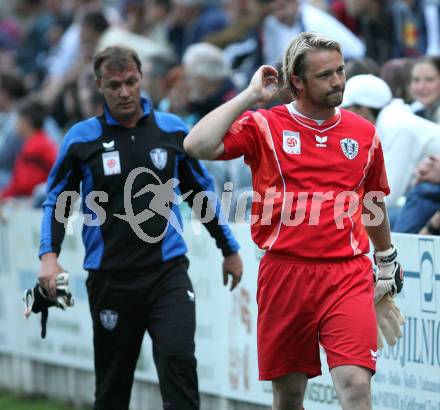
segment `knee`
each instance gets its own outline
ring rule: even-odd
[[[166,355],[162,357],[164,363],[170,366],[177,367],[175,368],[182,367],[196,367],[197,361],[195,357],[195,355],[188,353],[179,353],[181,354],[171,355]]]
[[[362,376],[351,375],[350,377],[347,377],[342,380],[341,386],[341,390],[344,402],[355,403],[360,401],[364,402],[365,400],[369,401],[371,393],[371,387],[370,380]]]
[[[274,402],[273,410],[301,410],[308,378],[306,374],[297,372],[294,372],[281,377],[272,381]]]
[[[163,358],[170,358],[179,357],[183,359],[185,358],[194,356],[195,352],[195,344],[194,340],[188,339],[182,340],[163,340],[156,346],[158,351]]]
[[[303,391],[297,386],[276,386],[274,383],[273,388],[273,393],[274,403],[273,410],[298,410],[302,409],[303,397]]]
[[[174,369],[176,372],[179,369],[196,369],[197,363],[194,352],[188,350],[176,349],[171,350],[159,351],[155,358],[159,359],[162,366],[164,370],[169,369]]]

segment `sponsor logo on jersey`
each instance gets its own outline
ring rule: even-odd
[[[112,331],[116,326],[118,319],[118,313],[112,310],[105,309],[107,310],[105,310],[100,311],[99,317],[100,315],[100,320],[104,328],[108,330],[108,331]]]
[[[328,138],[329,137],[325,136],[320,137],[322,136],[315,135],[316,143],[316,147],[327,147],[326,143],[327,143]]]
[[[291,154],[300,154],[301,150],[300,133],[286,130],[284,130],[283,133],[283,149],[286,153]]]
[[[121,167],[119,153],[118,151],[109,151],[111,152],[106,152],[102,154],[103,167],[105,176],[106,175],[113,175],[120,174],[121,172]]]
[[[115,149],[115,144],[114,140],[112,141],[111,141],[107,143],[103,142],[102,144],[106,152],[107,151],[111,151]]]
[[[150,151],[150,156],[151,160],[156,168],[162,171],[165,167],[167,162],[167,152],[165,149],[161,148],[156,148]]]
[[[355,158],[358,154],[359,146],[358,142],[353,139],[349,138],[345,138],[340,141],[340,143],[341,147],[344,154],[347,158],[351,160]]]

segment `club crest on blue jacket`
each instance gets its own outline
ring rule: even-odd
[[[165,149],[161,148],[157,148],[150,151],[150,157],[154,165],[160,170],[164,169],[166,165],[167,161],[167,152]]]
[[[118,313],[112,310],[105,309],[107,310],[102,310],[100,313],[100,319],[102,324],[104,328],[110,331],[114,329],[116,327],[118,319]]]

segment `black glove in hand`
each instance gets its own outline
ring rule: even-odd
[[[57,275],[56,281],[57,289],[56,287],[57,300],[50,299],[46,290],[38,283],[33,288],[25,290],[23,298],[25,306],[24,317],[28,318],[31,312],[37,313],[41,313],[41,337],[45,339],[46,333],[46,328],[48,316],[48,310],[52,305],[64,310],[67,307],[74,306],[74,300],[69,289],[69,276],[67,272],[63,272]]]
[[[378,273],[375,287],[374,300],[376,305],[387,293],[392,296],[401,291],[403,286],[403,270],[399,262],[397,262],[397,252],[393,244],[387,251],[374,251],[374,259],[378,269]]]

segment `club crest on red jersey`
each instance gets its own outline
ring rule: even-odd
[[[291,154],[300,154],[301,150],[300,133],[286,130],[283,130],[283,149],[286,153]]]
[[[341,147],[344,154],[347,158],[351,160],[355,158],[357,155],[359,150],[359,146],[358,142],[350,138],[345,138],[340,141],[340,143]]]

